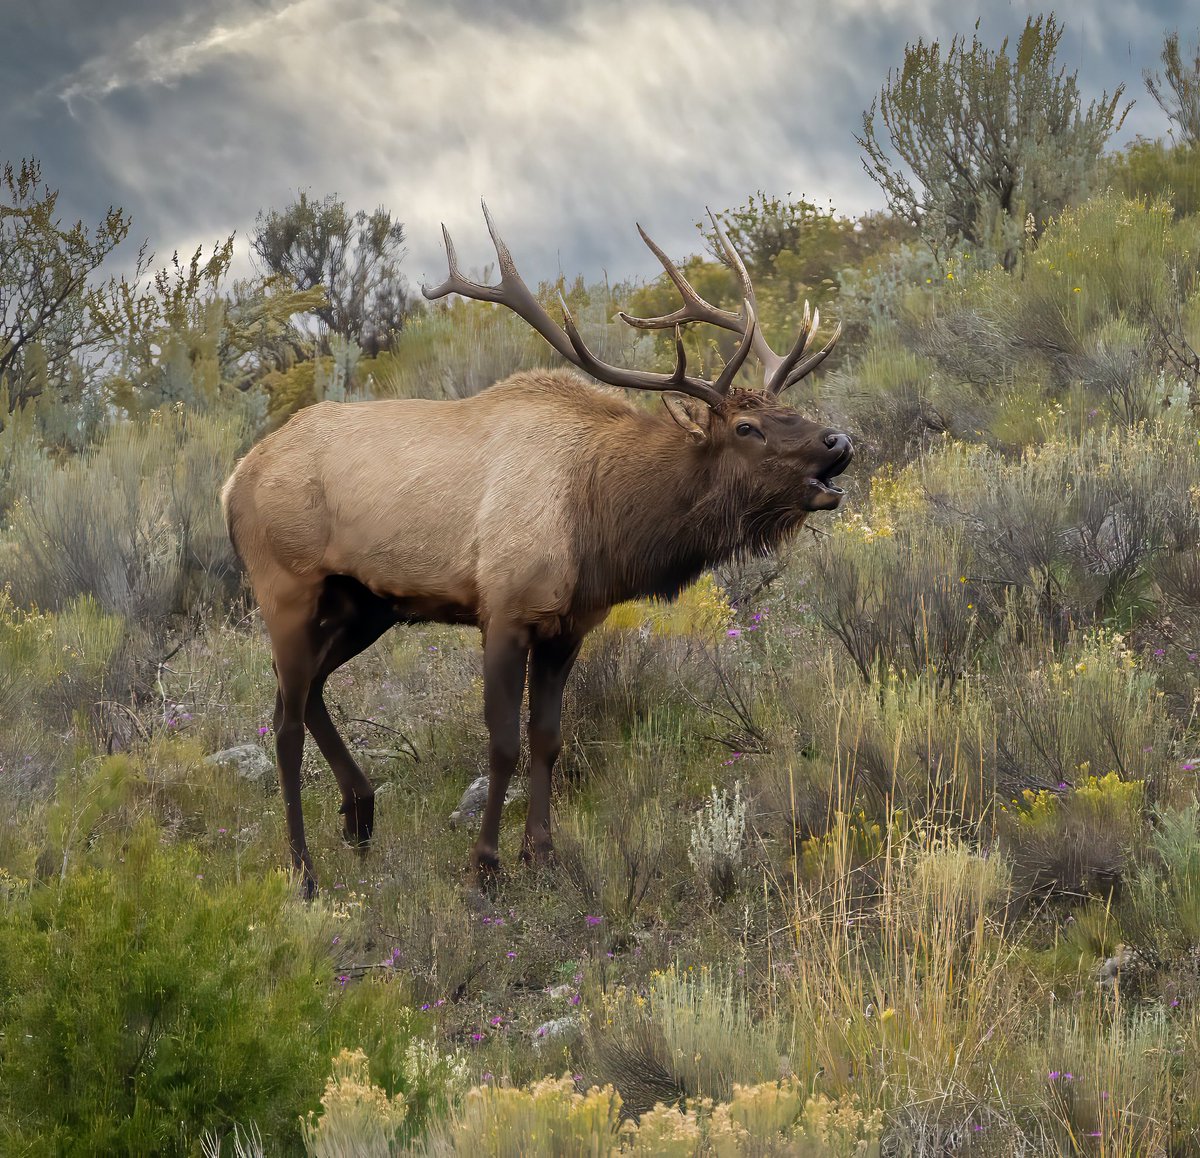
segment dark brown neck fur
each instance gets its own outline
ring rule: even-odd
[[[667,415],[630,410],[594,441],[594,456],[582,474],[575,549],[580,571],[575,602],[580,609],[597,609],[634,597],[654,596],[672,598],[704,570],[737,556],[766,553],[803,522],[805,513],[784,495],[771,493],[768,482],[733,461],[721,462],[719,452],[710,446],[696,446]]]

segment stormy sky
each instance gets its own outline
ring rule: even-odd
[[[446,0],[206,0],[1,0],[0,161],[37,155],[66,215],[94,222],[109,204],[121,205],[135,218],[129,253],[146,237],[161,259],[237,231],[242,255],[259,209],[284,206],[300,189],[340,195],[352,209],[385,206],[407,225],[406,275],[414,285],[443,277],[439,221],[449,224],[465,267],[478,269],[492,257],[478,206],[484,196],[527,279],[582,272],[589,278],[651,275],[658,267],[634,232],[637,220],[673,255],[701,249],[694,225],[705,209],[741,205],[754,190],[802,196],[850,215],[883,205],[879,192],[863,171],[854,135],[889,69],[902,63],[905,42],[978,32],[989,46],[1017,33],[1037,7],[1008,0]],[[1144,89],[1142,70],[1155,65],[1167,30],[1194,37],[1198,20],[1185,0],[1092,0],[1069,15],[1059,57],[1091,98],[1122,83],[1135,103],[1120,137],[1166,135],[1167,120]]]

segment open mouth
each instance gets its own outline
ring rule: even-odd
[[[853,450],[847,450],[821,474],[811,477],[809,481],[819,492],[839,498],[845,494],[844,490],[832,481],[847,469],[853,458]]]

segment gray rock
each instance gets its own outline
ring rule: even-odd
[[[1098,983],[1111,985],[1115,988],[1121,985],[1128,984],[1136,979],[1142,964],[1141,956],[1134,950],[1122,944],[1117,946],[1114,955],[1107,958],[1096,968],[1096,979]]]
[[[566,1043],[574,1040],[581,1034],[581,1024],[578,1016],[570,1015],[553,1019],[538,1026],[531,1034],[535,1050],[540,1049],[548,1043]]]
[[[256,782],[268,776],[273,777],[275,772],[275,762],[261,747],[252,743],[243,743],[210,755],[205,760],[206,764],[232,768],[243,779]]]
[[[449,816],[450,829],[456,829],[461,825],[467,828],[477,826],[487,798],[488,779],[485,775],[474,780],[464,792],[457,807]],[[505,805],[525,798],[524,785],[515,781],[510,784],[505,797]]]

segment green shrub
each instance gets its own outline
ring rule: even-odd
[[[46,886],[31,886],[0,907],[0,1075],[0,1129],[16,1149],[31,1153],[183,1153],[202,1130],[255,1122],[273,1145],[298,1142],[298,1114],[314,1102],[325,1068],[316,1044],[327,1040],[329,967],[324,919],[318,910],[304,911],[291,898],[292,886],[282,875],[214,888],[205,883],[197,858],[184,850],[162,850],[156,833],[143,827],[118,849],[107,868],[81,867]]]
[[[329,1056],[339,1049],[371,1048],[378,1081],[407,1106],[406,1131],[420,1131],[431,1114],[443,1115],[466,1083],[462,1061],[419,1038],[407,988],[393,980],[351,983],[332,955],[347,929],[324,905],[300,906],[292,883],[284,874],[236,873],[202,860],[197,849],[163,844],[162,833],[143,820],[112,823],[134,798],[129,763],[115,759],[73,802],[65,793],[49,826],[75,852],[45,885],[0,876],[0,1149],[34,1154],[191,1153],[201,1135],[218,1144],[238,1128],[256,1129],[269,1153],[295,1153],[301,1140],[301,1118],[316,1107]]]
[[[1109,160],[1109,173],[1112,184],[1130,199],[1162,199],[1172,203],[1177,218],[1200,213],[1200,143],[1171,145],[1164,141],[1139,138]]]
[[[1165,809],[1157,816],[1154,830],[1150,833],[1142,856],[1116,909],[1116,918],[1125,943],[1143,960],[1158,965],[1195,974],[1195,957],[1200,941],[1200,807],[1194,802],[1182,809]]]

